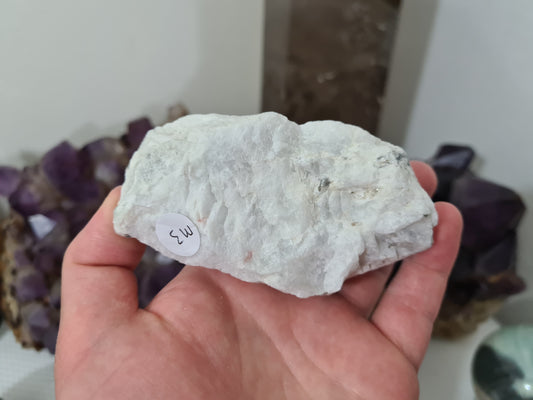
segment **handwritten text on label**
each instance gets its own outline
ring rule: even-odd
[[[188,217],[181,214],[173,214],[165,214],[159,217],[156,224],[156,233],[159,240],[164,247],[175,255],[182,256],[192,256],[199,250],[200,244],[200,235],[197,228]]]

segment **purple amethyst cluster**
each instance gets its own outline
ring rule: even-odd
[[[459,255],[451,274],[443,303],[434,330],[435,335],[445,337],[456,337],[474,330],[476,326],[498,310],[506,298],[525,290],[525,283],[515,272],[517,241],[516,229],[525,211],[525,206],[519,195],[510,189],[475,176],[469,168],[476,153],[468,146],[442,145],[430,162],[439,177],[439,184],[434,197],[436,201],[449,201],[458,207],[464,217],[464,228]]]
[[[61,276],[61,266],[63,255],[69,243],[88,221],[111,189],[122,183],[126,166],[132,154],[138,147],[152,124],[146,117],[128,123],[128,131],[119,138],[108,137],[96,140],[78,150],[67,142],[62,142],[47,152],[37,164],[20,170],[6,166],[0,167],[0,196],[7,198],[10,207],[9,216],[0,223],[0,307],[3,317],[23,346],[39,349],[45,347],[54,354],[59,321]],[[146,306],[159,290],[181,270],[182,264],[166,258],[148,248],[136,272],[139,283],[139,300],[141,308]]]

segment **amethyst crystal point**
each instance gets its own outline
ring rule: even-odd
[[[0,196],[4,196],[9,197],[15,190],[18,186],[21,180],[21,173],[18,169],[10,167],[4,166],[0,166]]]
[[[132,154],[137,149],[144,138],[147,132],[153,128],[151,121],[148,118],[144,117],[133,121],[128,124],[128,130],[123,139],[126,145]]]
[[[14,259],[15,263],[18,268],[31,265],[31,262],[29,258],[26,250],[21,249],[14,251]]]
[[[12,193],[9,199],[9,202],[12,208],[24,216],[39,213],[43,204],[41,195],[34,186],[28,184],[26,185],[22,185],[16,190]]]
[[[56,254],[63,253],[71,239],[68,228],[69,228],[67,220],[63,214],[59,213],[55,210],[46,214],[46,217],[53,221],[54,225],[53,229],[46,235],[42,237],[38,237],[33,247],[34,256],[37,252],[47,251],[45,252],[55,252]]]
[[[34,261],[34,265],[36,269],[44,273],[55,273],[59,274],[61,265],[61,257],[55,249],[45,247],[35,252]]]
[[[95,212],[97,211],[99,204],[91,203],[82,206],[69,208],[64,211],[68,219],[70,237],[73,238],[76,236],[87,223]]]
[[[139,307],[146,307],[163,287],[179,273],[183,267],[183,264],[162,255],[151,248],[147,246],[145,253],[139,266],[135,271],[138,282]]]
[[[507,271],[488,280],[480,282],[480,285],[475,297],[477,301],[483,301],[500,300],[503,302],[508,297],[519,293],[525,290],[526,286],[525,281],[511,271]]]
[[[512,231],[505,238],[495,245],[487,250],[480,252],[477,256],[473,266],[473,272],[476,276],[488,278],[495,275],[509,271],[514,271],[516,266],[516,253],[517,241],[516,232]]]
[[[53,185],[59,189],[71,182],[80,178],[81,168],[77,150],[67,142],[62,142],[50,150],[44,155],[41,161],[41,167],[47,177]]]
[[[454,282],[462,281],[470,279],[474,273],[474,264],[476,257],[475,253],[463,247],[461,247],[458,254],[454,267],[448,280],[453,283]]]
[[[467,171],[475,155],[472,147],[446,144],[440,147],[429,163],[434,169],[438,177],[438,186],[434,198],[437,201],[446,201],[448,200],[451,187],[453,180],[457,178]]]
[[[520,292],[525,289],[525,282],[515,273],[516,253],[516,229],[525,210],[525,206],[518,194],[502,186],[477,177],[468,168],[475,154],[470,147],[445,145],[441,147],[434,158],[430,162],[434,168],[439,179],[439,186],[434,200],[447,200],[456,205],[463,214],[464,228],[460,251],[450,277],[443,302],[434,329],[435,336],[456,337],[474,330],[478,324],[497,312],[507,297]]]
[[[81,158],[78,154],[78,151],[67,142],[63,142],[58,145],[46,153],[41,161],[41,167],[45,175],[53,186],[65,196],[75,201],[84,201],[98,198],[100,193],[98,186],[90,177],[85,176],[85,169]]]
[[[18,340],[26,347],[41,348],[41,344],[33,339],[26,317],[28,317],[27,311],[40,305],[48,308],[49,283],[55,279],[54,275],[44,273],[36,269],[33,264],[32,248],[35,244],[35,237],[30,233],[30,229],[25,219],[13,211],[9,220],[4,221],[0,230],[0,307],[7,323],[13,331]],[[23,313],[23,309],[28,310]]]
[[[467,306],[470,301],[480,302],[501,299],[520,292],[525,288],[524,281],[515,274],[516,250],[516,236],[513,231],[499,243],[483,252],[474,252],[465,248],[461,247],[457,260],[451,274],[446,295],[447,300],[459,306]]]
[[[33,340],[37,342],[42,342],[43,337],[50,328],[52,324],[52,322],[49,310],[43,304],[39,303],[32,303],[27,305],[23,306],[21,311],[22,317],[27,324],[29,328],[30,334]]]
[[[28,222],[35,236],[38,240],[43,239],[47,235],[53,230],[57,223],[53,220],[41,214],[36,214],[28,217]]]
[[[0,223],[0,310],[7,325],[11,328],[19,342],[25,347],[40,349],[44,347],[54,353],[59,321],[61,284],[61,265],[64,253],[69,243],[91,218],[111,188],[122,183],[124,172],[130,157],[152,126],[148,119],[144,118],[129,123],[127,134],[120,138],[102,138],[87,144],[79,151],[67,142],[60,143],[45,154],[39,164],[27,167],[20,171],[9,167],[0,167],[0,196],[7,196],[11,207],[10,218]],[[146,305],[159,289],[177,274],[182,266],[177,262],[159,257],[154,250],[148,249],[138,271],[141,298]]]
[[[60,309],[60,302],[61,284],[61,280],[59,279],[54,282],[54,283],[50,291],[49,301],[51,306],[58,310]]]
[[[32,269],[26,269],[18,272],[16,276],[13,287],[16,297],[19,302],[27,302],[42,298],[46,296],[48,292],[47,286],[43,275],[39,271]]]
[[[99,162],[95,167],[95,179],[105,184],[108,188],[112,188],[119,185],[123,183],[125,170],[125,167],[118,162],[114,160],[110,160]]]
[[[57,323],[55,324],[51,324],[51,326],[46,330],[42,336],[42,343],[44,346],[50,353],[55,354],[56,345],[58,333],[58,329],[59,327]]]
[[[465,176],[455,181],[450,198],[450,201],[458,207],[464,217],[464,228],[462,240],[462,245],[477,250],[485,249],[496,244],[511,231],[515,229],[525,211],[525,206],[519,195],[507,188],[476,177]]]
[[[475,155],[474,150],[468,146],[445,144],[440,147],[431,161],[432,168],[444,171],[448,171],[457,177],[467,170],[471,163]]]
[[[56,207],[60,195],[48,181],[45,177],[41,169],[37,167],[26,167],[22,172],[21,177],[21,181],[16,189],[11,194],[9,198],[9,203],[14,210],[26,217],[35,214],[42,214],[47,212]]]
[[[102,138],[88,144],[81,149],[80,153],[92,168],[94,179],[104,184],[109,189],[121,184],[123,181],[125,168],[129,160],[129,154],[124,144],[119,139],[111,138]]]
[[[525,282],[515,274],[516,256],[516,232],[512,232],[500,242],[486,251],[479,253],[475,261],[473,273],[477,279],[481,284],[477,297],[479,299],[504,298],[522,292],[525,288]]]

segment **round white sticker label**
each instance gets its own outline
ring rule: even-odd
[[[200,235],[198,229],[189,218],[181,214],[173,213],[160,215],[156,223],[156,234],[159,240],[165,247],[169,251],[179,256],[192,256],[200,249]]]

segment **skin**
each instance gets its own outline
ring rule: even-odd
[[[220,272],[199,267],[187,267],[161,291],[146,309],[138,309],[136,280],[133,271],[143,254],[144,246],[135,240],[115,235],[112,225],[112,214],[119,198],[119,189],[114,189],[85,228],[72,242],[63,260],[61,321],[56,355],[55,374],[57,399],[344,399],[418,399],[417,373],[427,348],[433,326],[458,249],[462,226],[460,213],[450,204],[438,202],[439,223],[434,232],[435,243],[431,249],[406,259],[390,285],[383,290],[392,267],[386,267],[348,280],[338,294],[302,299],[279,292],[262,284],[243,282]],[[426,164],[412,163],[421,185],[431,194],[436,188],[436,177]]]

